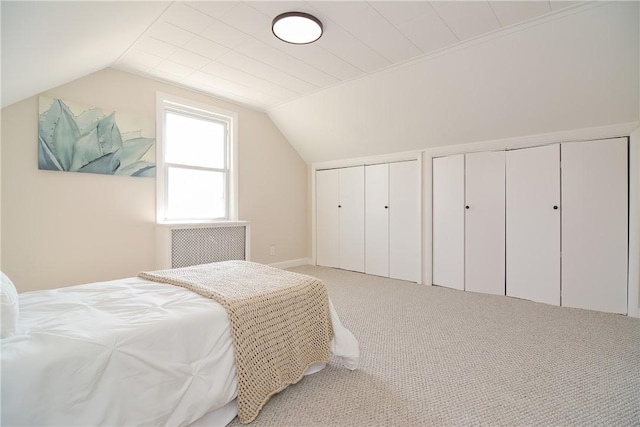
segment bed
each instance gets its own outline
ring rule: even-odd
[[[2,339],[2,425],[163,425],[178,426],[225,425],[236,416],[238,383],[230,323],[225,308],[216,302],[184,288],[134,277],[125,279],[19,294],[19,318],[12,333]],[[329,300],[330,317],[333,328],[330,353],[347,369],[357,369],[359,353],[357,340],[341,323]],[[318,372],[325,364],[317,363],[308,366],[307,374]]]

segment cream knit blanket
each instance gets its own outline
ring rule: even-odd
[[[226,261],[183,268],[139,273],[140,277],[153,281],[180,286],[214,300],[226,308],[231,325],[238,382],[238,418],[243,423],[248,423],[255,419],[262,407],[272,395],[299,381],[308,367],[315,362],[328,361],[330,356],[330,342],[333,336],[326,287],[319,279],[247,261]]]

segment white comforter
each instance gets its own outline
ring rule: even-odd
[[[237,387],[230,328],[225,309],[215,302],[179,287],[150,282],[139,278],[132,278],[44,291],[28,292],[20,295],[19,334],[1,341],[2,395],[1,425],[165,425],[176,426],[189,424],[210,411],[220,408],[235,398]],[[331,307],[334,332],[332,351],[349,370],[357,368],[359,352],[357,340],[340,323],[335,310]]]

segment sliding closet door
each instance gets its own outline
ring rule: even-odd
[[[339,225],[339,192],[340,188],[339,183],[340,174],[338,169],[332,170],[324,170],[316,172],[316,261],[317,265],[332,267],[339,267],[340,263],[340,253],[339,246],[340,242]]]
[[[369,274],[389,277],[389,271],[389,164],[384,164],[365,166],[365,272]]]
[[[418,162],[414,160],[389,164],[389,277],[416,282],[418,271],[418,249],[420,240],[419,225],[420,218],[418,182],[419,178]]]
[[[627,312],[628,185],[627,138],[562,144],[562,305],[623,314]]]
[[[340,221],[339,267],[343,269],[361,272],[364,272],[365,262],[365,248],[364,244],[365,240],[364,201],[364,166],[339,169],[340,177],[339,176],[340,198],[339,209]]]
[[[457,289],[464,290],[464,179],[464,154],[433,159],[433,276],[433,284]]]
[[[469,291],[501,295],[505,295],[505,151],[466,154],[465,180],[466,184],[465,193],[466,204],[465,217],[465,290]]]
[[[506,154],[506,291],[509,296],[556,305],[560,305],[560,185],[559,144],[540,147],[509,151]]]

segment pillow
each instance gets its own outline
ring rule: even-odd
[[[18,293],[12,281],[4,273],[0,272],[1,278],[1,305],[0,309],[1,319],[1,338],[12,336],[16,332],[19,314],[19,302]]]

